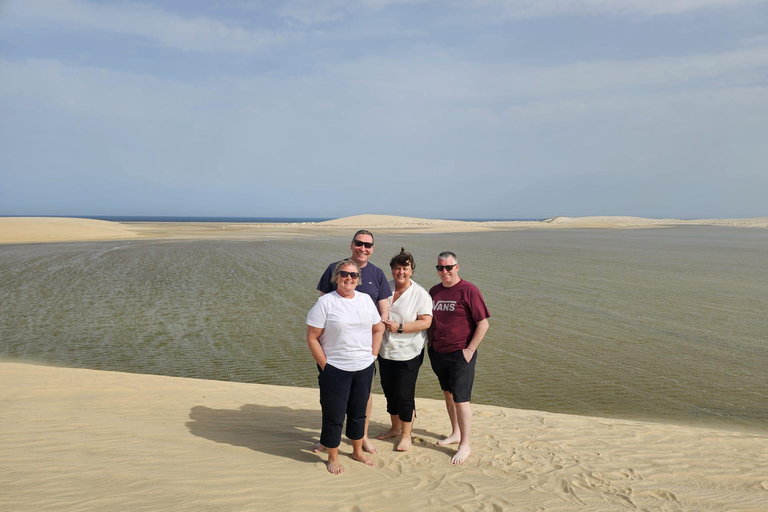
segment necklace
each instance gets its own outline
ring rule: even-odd
[[[401,290],[395,289],[393,296],[393,302],[394,302],[406,291],[410,288],[411,283],[409,282],[407,287]]]

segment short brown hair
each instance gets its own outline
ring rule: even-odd
[[[411,253],[407,252],[402,246],[401,251],[393,257],[390,261],[390,268],[394,268],[396,266],[402,266],[404,267],[409,266],[413,269],[415,269],[415,261]]]

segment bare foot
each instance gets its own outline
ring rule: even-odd
[[[314,453],[316,453],[324,451],[326,449],[324,445],[322,445],[319,441],[312,446],[311,451]]]
[[[364,452],[357,453],[353,452],[354,453],[350,456],[355,460],[361,462],[369,466],[374,467],[375,465],[374,461],[369,458]]]
[[[343,473],[344,469],[342,465],[340,464],[338,460],[329,460],[326,465],[329,472],[333,474],[339,474]]]
[[[406,451],[410,448],[412,444],[412,440],[411,436],[406,436],[404,435],[396,447],[397,452],[398,451]]]
[[[461,434],[453,433],[450,436],[443,439],[437,442],[437,444],[441,446],[445,446],[459,443],[461,438],[460,435]]]
[[[363,441],[362,447],[363,451],[373,454],[377,453],[378,450],[374,444],[370,442],[369,438],[364,438]]]
[[[393,427],[387,431],[377,436],[378,439],[381,440],[392,438],[400,435],[401,434],[401,430]]]
[[[455,465],[462,464],[464,463],[471,453],[470,447],[466,446],[467,447],[460,446],[458,450],[451,460],[451,463]]]

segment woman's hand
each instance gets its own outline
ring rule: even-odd
[[[387,331],[394,333],[398,332],[399,326],[400,324],[396,322],[389,320],[384,320],[383,322]]]

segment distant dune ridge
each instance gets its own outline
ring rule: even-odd
[[[768,510],[768,436],[764,435],[474,405],[472,454],[463,467],[448,462],[455,448],[435,445],[449,427],[442,400],[418,399],[414,446],[406,453],[395,452],[393,441],[376,441],[375,469],[350,460],[351,446],[343,440],[340,451],[345,473],[336,477],[325,470],[325,456],[309,451],[320,432],[320,411],[317,389],[297,388],[50,367],[0,362],[0,510],[19,512],[46,510],[129,511],[183,510],[216,511],[248,510],[291,511],[472,511],[495,510],[562,512],[575,511],[612,512],[625,510],[755,512]],[[371,430],[374,434],[389,427],[383,397],[375,394]]]
[[[382,233],[439,233],[533,229],[610,229],[653,228],[683,226],[719,226],[768,228],[768,217],[744,219],[705,219],[691,220],[669,219],[652,219],[616,216],[570,217],[560,216],[538,221],[462,221],[365,214],[315,223],[251,223],[149,222],[125,223],[75,218],[15,217],[0,217],[0,243],[25,243],[109,240],[120,239],[232,239],[245,240],[252,239],[324,236],[345,233],[352,229],[370,229]]]

